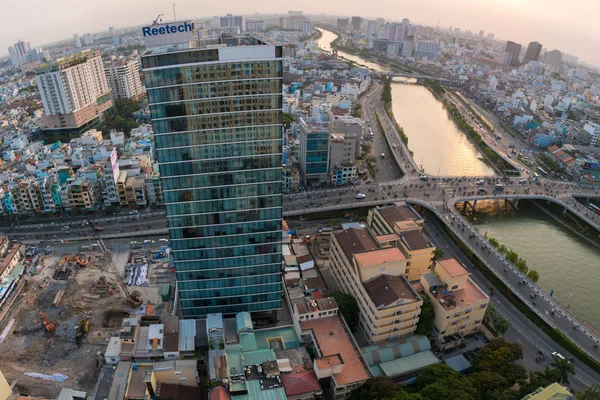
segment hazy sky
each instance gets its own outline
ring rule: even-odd
[[[504,39],[515,41],[525,46],[531,41],[537,40],[546,48],[550,50],[557,48],[577,56],[583,60],[600,67],[600,25],[597,20],[600,15],[600,0],[417,0],[413,1],[383,0],[306,0],[300,1],[242,0],[216,1],[177,0],[177,19],[208,16],[230,13],[250,14],[256,12],[283,13],[290,9],[298,9],[310,14],[317,13],[356,15],[373,18],[380,17],[397,20],[408,17],[412,22],[435,26],[439,17],[441,27],[453,26],[476,32],[482,29]],[[30,41],[32,46],[37,46],[57,40],[69,38],[75,33],[96,32],[106,30],[109,26],[122,27],[152,22],[160,12],[166,14],[165,20],[172,18],[172,2],[159,0],[0,0],[3,22],[0,31],[0,54],[7,53],[6,47],[20,39]]]

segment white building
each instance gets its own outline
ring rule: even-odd
[[[140,64],[138,59],[131,59],[127,60],[116,60],[110,63],[104,65],[104,70],[108,84],[112,90],[115,99],[122,99],[126,98],[138,100],[144,96],[144,90],[141,82],[139,70],[140,70]]]
[[[552,105],[554,101],[554,97],[552,95],[548,94],[545,98],[544,101],[544,105],[545,107],[552,106]]]
[[[220,27],[223,28],[236,27],[236,26],[240,28],[240,31],[244,31],[246,29],[245,18],[244,16],[235,16],[231,14],[228,14],[225,16],[220,17]]]
[[[77,48],[81,48],[82,46],[82,44],[80,36],[78,34],[74,34],[73,37],[74,42],[74,46]]]
[[[302,22],[301,31],[304,33],[308,34],[312,32],[313,28],[312,21],[311,21],[307,19],[303,19]]]
[[[489,81],[489,87],[491,91],[495,91],[497,88],[498,83],[498,79],[494,76],[491,76],[490,80]]]
[[[93,36],[91,33],[87,33],[82,36],[84,46],[91,46],[94,42]]]
[[[597,146],[598,144],[598,139],[600,136],[600,125],[595,123],[586,123],[584,127],[584,131],[590,136],[590,146]]]
[[[374,37],[377,33],[377,21],[375,20],[369,20],[367,26],[367,37],[370,38]]]
[[[438,43],[433,41],[418,40],[414,42],[413,57],[422,57],[435,58],[437,55],[438,47]]]
[[[48,128],[77,128],[97,118],[105,111],[112,106],[112,102],[105,74],[100,51],[85,50],[84,52],[60,59],[37,70],[36,75],[36,81],[41,97],[44,108],[43,124]]]
[[[246,31],[250,32],[263,31],[266,29],[266,24],[264,20],[249,20],[245,22],[245,25]]]

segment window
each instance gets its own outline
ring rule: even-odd
[[[176,371],[173,373],[177,376],[182,375],[182,372],[180,371]]]
[[[453,285],[455,286],[452,286],[451,290],[456,290],[458,287],[458,285]]]
[[[187,378],[180,378],[180,380],[179,378],[180,382],[186,382],[187,380]]]

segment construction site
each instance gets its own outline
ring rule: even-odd
[[[123,318],[134,314],[155,315],[165,315],[172,311],[174,275],[169,266],[168,248],[155,246],[149,246],[115,254],[101,248],[96,251],[87,251],[71,255],[57,253],[36,255],[35,264],[30,260],[23,260],[26,270],[18,291],[0,310],[0,353],[2,357],[2,370],[8,381],[15,384],[15,390],[23,395],[52,398],[57,397],[62,387],[76,387],[89,393],[93,392],[103,360],[103,353],[111,336],[118,335]]]

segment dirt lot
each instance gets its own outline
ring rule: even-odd
[[[15,322],[5,341],[0,344],[1,364],[2,371],[9,382],[18,381],[16,388],[19,392],[33,396],[57,397],[62,387],[66,387],[91,392],[96,382],[98,367],[97,352],[103,353],[110,337],[118,334],[122,318],[126,316],[141,311],[131,309],[124,301],[124,295],[112,287],[123,277],[115,275],[109,265],[110,256],[97,253],[89,253],[91,257],[87,267],[78,267],[75,262],[66,263],[62,257],[44,257],[45,266],[38,275],[27,276],[28,281],[24,287],[12,314],[5,317],[1,323],[1,331],[14,318]],[[92,320],[89,332],[82,340],[81,346],[77,346],[75,338],[77,324],[84,315]],[[62,383],[25,376],[26,371],[51,375],[57,373],[67,375],[68,379]],[[45,312],[49,320],[57,326],[55,332],[48,332],[42,327],[41,308]],[[67,280],[55,280],[54,275],[56,270],[62,270],[67,265],[73,272]],[[64,297],[58,306],[52,306],[53,299],[60,290],[64,290]],[[102,275],[111,284],[101,287],[95,286]],[[26,327],[39,328],[33,332],[23,333]],[[156,295],[151,300],[156,301]],[[109,294],[111,288],[113,293]]]

